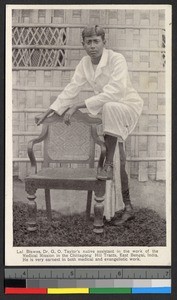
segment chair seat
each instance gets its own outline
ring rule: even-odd
[[[52,189],[59,189],[80,190],[91,190],[100,189],[100,185],[104,187],[104,181],[100,182],[96,177],[97,169],[93,168],[78,168],[74,169],[70,168],[44,168],[36,174],[32,175],[31,175],[25,179],[26,185],[26,191],[28,191],[28,193],[30,188],[31,188],[31,184],[37,188]]]
[[[44,168],[37,173],[38,174],[31,175],[27,178],[33,179],[34,177],[34,179],[55,180],[57,179],[62,180],[84,180],[95,181],[96,179],[96,175],[97,171],[96,168],[64,168],[58,167],[60,168]]]

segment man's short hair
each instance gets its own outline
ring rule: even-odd
[[[93,26],[88,26],[83,29],[82,34],[83,42],[85,37],[90,37],[94,35],[99,36],[101,36],[103,41],[105,40],[105,31],[101,26],[97,25]]]

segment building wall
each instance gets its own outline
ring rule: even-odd
[[[136,128],[126,142],[126,147],[128,166],[128,170],[131,176],[136,177],[141,181],[165,179],[165,18],[163,10],[36,10],[13,10],[13,27],[12,31],[13,49],[13,132],[14,174],[20,178],[24,178],[29,171],[29,161],[27,155],[27,142],[40,132],[40,128],[35,125],[34,120],[35,115],[45,110],[64,87],[70,80],[77,64],[85,54],[81,44],[81,30],[87,24],[101,24],[106,29],[106,47],[122,53],[126,58],[132,83],[144,101],[143,112]],[[92,95],[92,90],[85,86],[79,97],[84,99]],[[37,144],[36,148],[39,165],[42,160],[42,146]]]

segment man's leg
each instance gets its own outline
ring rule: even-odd
[[[123,143],[119,142],[120,163],[120,168],[121,186],[122,196],[125,207],[125,209],[120,220],[115,220],[113,224],[117,226],[122,224],[127,221],[133,218],[134,218],[134,214],[130,199],[128,181],[128,177],[127,173],[125,169],[126,161],[126,157],[123,145]]]
[[[97,178],[102,180],[111,179],[113,178],[113,158],[117,141],[117,136],[121,137],[124,130],[124,124],[122,120],[123,117],[123,121],[124,119],[124,113],[122,117],[122,108],[121,109],[122,104],[118,102],[108,102],[103,105],[102,114],[102,120],[104,137],[106,149],[106,157],[105,161],[104,166],[103,168],[98,170],[98,173]]]
[[[117,137],[106,134],[104,137],[106,149],[106,157],[103,169],[101,169],[97,175],[97,178],[100,179],[104,180],[108,179],[112,179],[113,177],[113,159],[115,151],[115,149],[117,142]]]
[[[104,137],[106,148],[106,162],[108,163],[110,163],[108,162],[113,163],[113,158],[114,154],[117,141],[117,137],[106,134]]]

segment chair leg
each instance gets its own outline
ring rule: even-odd
[[[48,221],[50,221],[51,223],[52,218],[51,205],[50,190],[51,189],[45,189],[45,195],[46,207],[47,217]]]
[[[91,210],[92,196],[92,191],[88,191],[87,198],[86,213],[86,218],[89,219],[90,217]]]
[[[105,191],[106,181],[97,180],[97,188],[95,191],[95,200],[96,202],[94,206],[94,227],[93,231],[96,233],[103,233],[104,231],[104,227],[103,229],[104,223],[103,224],[104,209]]]
[[[37,205],[35,199],[36,198],[35,194],[33,195],[28,195],[27,197],[29,201],[28,202],[28,217],[27,226],[28,224],[27,230],[30,231],[36,231],[37,229],[37,224],[36,220],[37,216]]]

